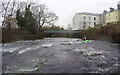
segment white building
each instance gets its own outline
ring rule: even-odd
[[[107,11],[105,9],[101,15],[101,18],[100,22],[102,23],[99,23],[103,26],[107,25],[106,24],[106,15]]]
[[[77,13],[73,18],[73,25],[72,30],[79,30],[88,29],[89,27],[93,27],[97,25],[98,24],[100,24],[100,16],[101,18],[100,14],[92,13],[85,12],[81,13]]]

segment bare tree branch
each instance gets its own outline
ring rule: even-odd
[[[5,4],[6,3],[2,2],[2,5],[4,9],[2,10],[4,10],[3,15],[3,19],[4,17],[2,24],[2,26],[5,26],[5,17],[7,13],[7,10],[11,0],[8,1],[10,2],[8,2],[6,7],[5,8]]]
[[[39,29],[46,24],[51,25],[53,25],[58,18],[55,13],[49,12],[47,7],[43,4],[41,4],[39,5],[33,6],[32,9],[34,15],[35,13],[36,18],[38,21],[38,28],[39,26],[38,30]]]

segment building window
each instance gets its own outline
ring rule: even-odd
[[[94,17],[94,20],[96,20],[96,17]]]
[[[85,25],[86,23],[84,20],[83,24]]]
[[[90,25],[89,28],[91,27]]]
[[[89,22],[89,26],[91,23],[92,22]]]
[[[106,18],[104,16],[103,14],[103,18]]]
[[[89,17],[89,20],[91,20],[91,17]]]
[[[117,17],[116,15],[116,19],[117,21]]]
[[[84,17],[84,21],[86,19],[85,15]]]
[[[96,22],[94,22],[94,25],[96,25]]]
[[[109,19],[109,23],[111,21],[110,17]]]
[[[83,29],[85,29],[85,25],[83,25]]]

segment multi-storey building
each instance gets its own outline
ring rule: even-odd
[[[88,13],[89,12],[77,13],[73,18],[73,25],[72,30],[79,30],[88,29],[90,27],[95,27],[96,25],[100,25],[104,26],[108,24],[109,23],[118,23],[116,22],[120,21],[120,2],[119,0],[117,7],[117,9],[111,8],[110,7],[110,11],[108,11],[104,10],[102,14]]]
[[[107,25],[106,24],[106,15],[107,11],[105,10],[104,10],[100,17],[100,24],[103,26]]]
[[[117,9],[111,8],[109,9],[111,10],[106,13],[106,25],[109,23],[118,23],[116,22],[120,21],[119,17],[120,15],[120,2],[118,2]]]
[[[110,11],[106,13],[106,25],[109,23],[117,23],[119,20],[118,13],[120,12],[116,9],[117,10]]]
[[[88,29],[89,27],[93,27],[97,25],[98,24],[100,24],[100,14],[92,13],[84,12],[82,13],[77,13],[73,18],[73,25],[72,29],[74,30],[78,30],[81,29],[79,30]]]

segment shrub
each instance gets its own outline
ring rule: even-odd
[[[88,39],[95,40],[105,40],[115,42],[120,43],[120,31],[118,27],[120,25],[116,24],[109,24],[105,26],[101,26],[100,28],[93,28],[93,27],[86,30],[83,30],[78,33],[78,36],[81,38],[83,38],[84,35],[86,35]]]
[[[34,34],[34,35],[29,32],[26,30],[21,31],[20,29],[13,29],[9,30],[4,28],[2,30],[2,41],[3,43],[8,42],[22,40],[29,40],[42,39],[44,38],[44,36],[42,32],[37,34]]]

